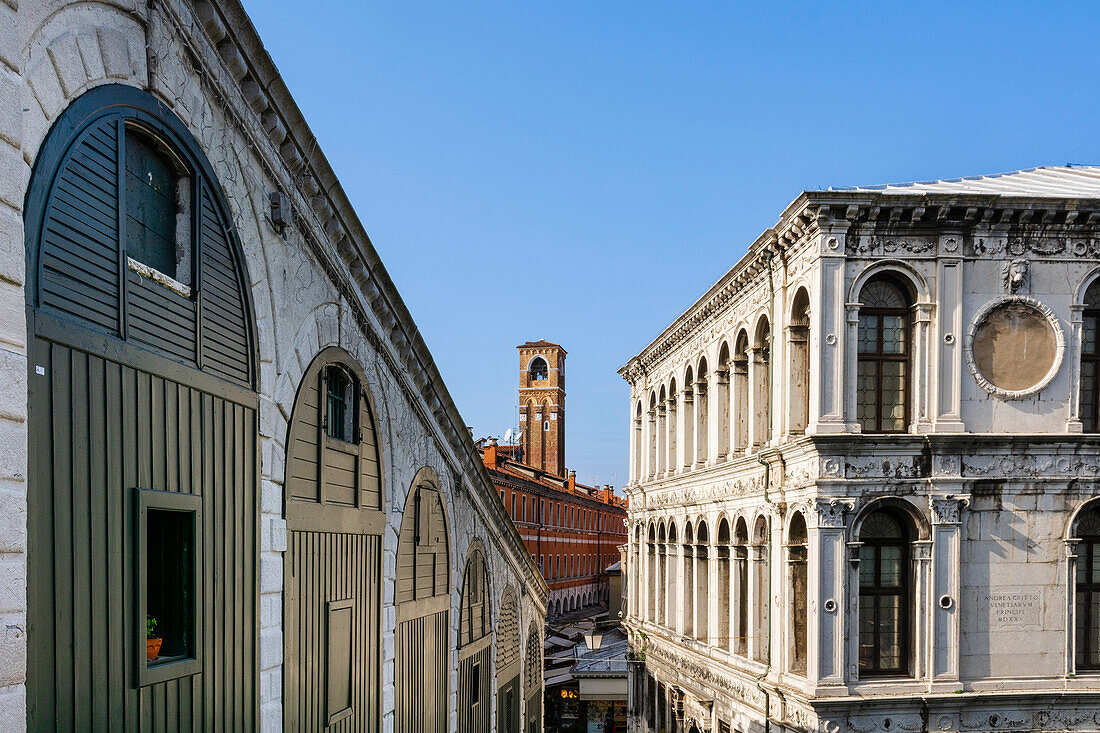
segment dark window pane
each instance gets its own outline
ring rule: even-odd
[[[126,172],[125,206],[126,210],[126,251],[128,256],[171,277],[176,278],[176,241],[177,175],[170,161],[153,147],[142,135],[128,131],[125,144]]]

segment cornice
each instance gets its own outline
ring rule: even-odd
[[[363,332],[385,361],[435,439],[442,454],[456,473],[467,477],[479,496],[478,506],[489,524],[499,527],[514,562],[521,564],[527,579],[545,599],[549,590],[506,512],[427,347],[346,194],[239,0],[220,0],[216,4],[205,0],[170,0],[156,6],[170,23],[222,103],[228,116],[251,142],[255,153],[276,185],[283,185],[293,208],[293,223],[312,250],[322,268],[347,301]]]
[[[1100,226],[1100,199],[1039,197],[986,194],[905,194],[857,191],[807,191],[799,195],[782,213],[776,225],[760,234],[745,254],[725,275],[617,372],[632,385],[658,365],[661,359],[702,329],[740,293],[757,285],[766,273],[768,255],[783,255],[826,230],[856,235],[893,234],[903,229],[915,234],[943,232],[1006,234],[1029,240],[1061,236],[1095,235]],[[1086,244],[1063,247],[1072,258],[1100,259],[1100,243],[1090,239]],[[1054,254],[1041,248],[1030,247],[1034,255]]]

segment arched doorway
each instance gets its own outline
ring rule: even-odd
[[[37,156],[25,208],[26,280],[30,380],[28,522],[28,728],[105,729],[145,719],[150,728],[258,727],[257,661],[257,410],[254,320],[243,254],[218,181],[198,143],[173,113],[145,91],[109,84],[81,95],[58,117]],[[148,628],[160,641],[159,650],[148,650]]]
[[[489,580],[485,556],[480,543],[476,543],[470,552],[464,569],[461,592],[458,643],[458,696],[457,701],[459,733],[488,733],[491,722],[490,664],[492,657],[492,631]]]
[[[498,711],[497,730],[501,733],[520,733],[520,690],[521,654],[519,632],[519,611],[515,593],[510,586],[504,592],[500,605],[497,628],[496,653],[497,707]]]
[[[418,472],[405,503],[398,543],[395,596],[397,612],[395,675],[395,732],[400,733],[445,733],[448,728],[450,573],[447,521],[438,477],[429,467]]]
[[[376,729],[380,718],[381,536],[384,523],[378,442],[373,410],[361,369],[350,354],[335,346],[320,352],[306,370],[298,390],[288,430],[286,473],[284,491],[288,541],[284,564],[284,726],[286,730],[316,730],[342,722],[347,727]]]

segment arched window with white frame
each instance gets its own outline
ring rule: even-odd
[[[1084,295],[1081,329],[1080,378],[1079,387],[1079,413],[1084,432],[1091,433],[1100,432],[1100,277],[1090,284]]]
[[[1095,501],[1081,512],[1075,523],[1072,534],[1076,541],[1074,577],[1074,671],[1094,673],[1100,672],[1100,501]]]
[[[863,433],[890,433],[905,432],[908,424],[911,360],[911,312],[912,299],[906,287],[894,277],[884,273],[869,280],[860,290],[857,339],[856,416]]]

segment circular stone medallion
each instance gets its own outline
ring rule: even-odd
[[[972,323],[967,346],[967,362],[978,383],[989,392],[1008,399],[1024,398],[1038,392],[1052,380],[1060,365],[1064,348],[1064,337],[1052,312],[1038,301],[1022,296],[1009,296],[994,301],[982,309]]]

